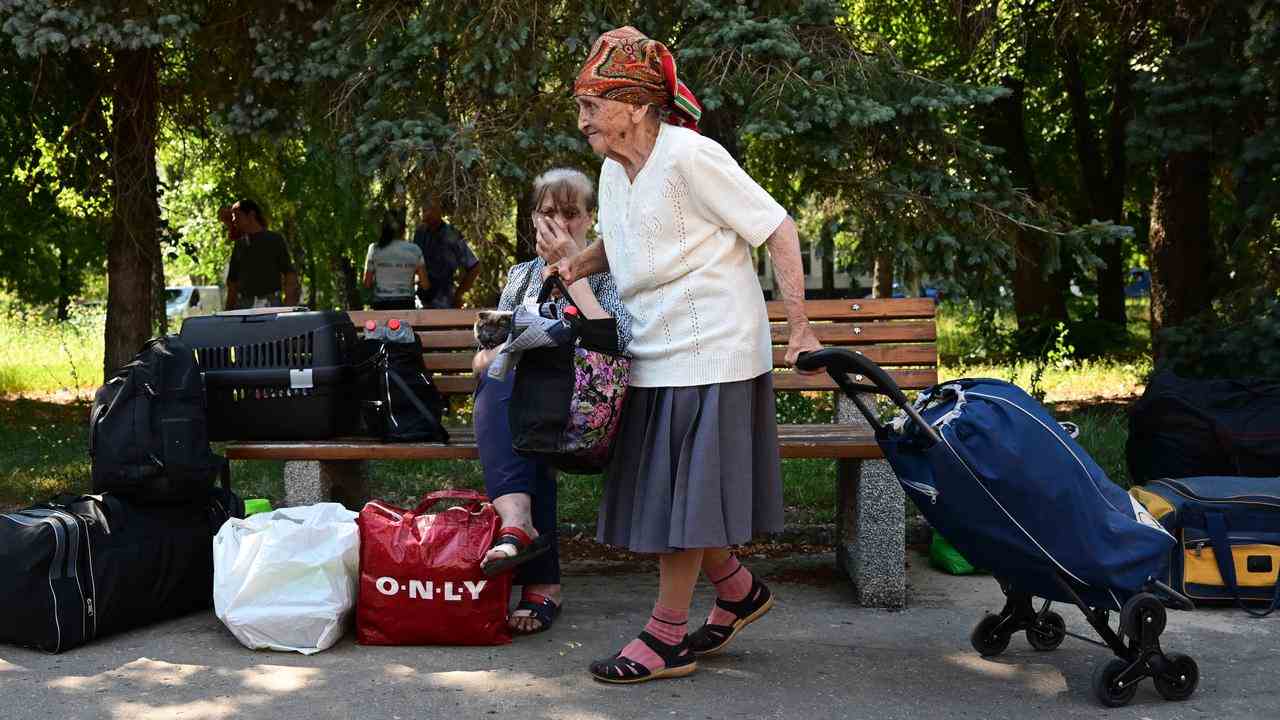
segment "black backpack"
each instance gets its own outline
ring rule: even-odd
[[[1209,476],[1280,476],[1280,379],[1204,379],[1184,378],[1166,370],[1152,377],[1143,396],[1131,409],[1126,455],[1131,479],[1135,484],[1155,479]]]
[[[204,382],[193,349],[176,336],[151,339],[131,362],[116,371],[96,393],[91,413],[89,447],[92,466],[92,484],[94,493],[112,492],[140,502],[164,504],[199,501],[207,497],[218,474],[229,471],[225,460],[210,450],[207,429]]]
[[[440,419],[448,406],[424,369],[423,348],[416,334],[410,342],[363,339],[358,352],[365,358],[358,365],[364,432],[387,442],[448,442],[449,436]]]

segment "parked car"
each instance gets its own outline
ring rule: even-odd
[[[195,315],[206,315],[221,311],[223,307],[223,299],[221,287],[216,286],[179,286],[165,288],[166,298],[166,315],[171,318],[178,318]]]

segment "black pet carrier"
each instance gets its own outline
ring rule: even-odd
[[[331,311],[294,311],[268,308],[189,318],[184,321],[179,337],[196,350],[206,380],[210,440],[300,440],[329,438],[351,431],[357,411],[350,363],[358,338],[347,313]]]

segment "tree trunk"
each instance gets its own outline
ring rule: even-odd
[[[59,289],[57,305],[57,320],[63,323],[69,319],[69,311],[71,288],[71,275],[69,259],[69,253],[66,247],[61,247],[59,254]]]
[[[1052,251],[1048,244],[1049,239],[1041,233],[1025,229],[1018,229],[1015,240],[1014,299],[1016,317],[1020,329],[1030,329],[1045,321],[1058,321],[1067,319],[1065,284],[1060,277],[1048,277],[1045,271],[1046,253]],[[1005,78],[1001,83],[1012,93],[991,103],[983,133],[986,142],[1004,149],[1003,159],[1017,185],[1025,189],[1030,197],[1037,202],[1042,199],[1026,138],[1024,114],[1025,84],[1021,79]]]
[[[157,59],[153,50],[118,50],[114,54],[112,105],[112,209],[111,232],[108,244],[108,291],[105,336],[104,371],[108,374],[129,361],[150,336],[152,329],[153,271],[159,254],[157,184],[155,145],[157,122]]]
[[[1108,169],[1104,171],[1104,158],[1091,117],[1086,88],[1079,56],[1079,45],[1075,35],[1069,35],[1061,44],[1059,52],[1063,62],[1062,73],[1069,100],[1075,145],[1087,207],[1077,213],[1077,221],[1083,224],[1094,220],[1121,223],[1127,172],[1125,137],[1133,112],[1128,50],[1120,50],[1112,61],[1110,70],[1111,100],[1107,131]],[[1123,247],[1121,239],[1105,241],[1098,253],[1105,264],[1097,270],[1099,320],[1125,325]]]
[[[877,298],[891,298],[893,293],[893,254],[891,250],[881,250],[876,253],[873,275],[872,297]]]
[[[1158,168],[1152,202],[1149,238],[1152,264],[1151,321],[1154,358],[1159,359],[1162,354],[1158,334],[1163,329],[1181,324],[1190,317],[1206,309],[1213,297],[1211,275],[1213,256],[1209,234],[1209,195],[1211,180],[1210,156],[1207,152],[1171,153]]]
[[[536,235],[533,223],[532,214],[534,210],[531,193],[525,190],[518,195],[516,226],[515,257],[516,263],[528,261],[536,257]]]
[[[835,273],[834,264],[834,245],[833,238],[828,236],[823,239],[821,264],[822,282],[822,289],[825,296],[831,297],[835,290],[835,282],[834,277]]]
[[[165,299],[166,299],[165,286],[166,288],[163,259],[163,252],[158,243],[153,260],[152,271],[152,315],[158,334],[163,335],[167,334],[169,330]]]

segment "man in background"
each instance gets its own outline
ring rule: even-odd
[[[300,291],[297,273],[291,261],[287,246],[282,236],[267,229],[267,223],[258,205],[253,200],[245,198],[219,211],[219,218],[227,227],[229,239],[234,243],[226,279],[226,308],[231,310],[261,307],[294,306],[299,303]]]
[[[474,282],[479,272],[479,261],[457,230],[450,224],[443,221],[440,198],[433,193],[424,199],[420,212],[420,222],[415,231],[413,242],[421,249],[429,282],[428,289],[419,289],[417,294],[424,308],[460,308],[462,298]],[[455,276],[460,269],[464,272],[455,285]]]

